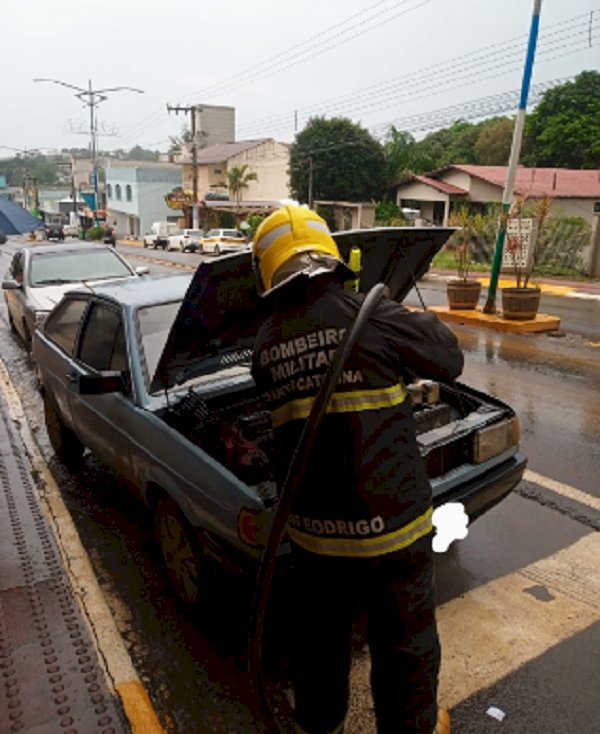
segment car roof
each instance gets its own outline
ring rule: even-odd
[[[93,284],[93,294],[110,299],[123,305],[132,308],[183,299],[192,277],[191,273],[179,273],[175,274],[164,274],[148,275],[107,282],[106,284]],[[69,291],[69,294],[77,293],[84,294],[89,297],[91,288],[78,288]]]

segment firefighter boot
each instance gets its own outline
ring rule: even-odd
[[[438,710],[438,717],[435,729],[433,734],[450,734],[451,730],[450,721],[450,717],[449,713],[446,709],[440,708]]]

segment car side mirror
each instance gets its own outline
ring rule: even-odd
[[[2,283],[2,289],[9,290],[13,290],[22,289],[22,284],[17,281],[13,279],[5,279]]]
[[[97,395],[108,394],[116,392],[126,392],[126,387],[123,373],[120,371],[104,371],[96,374],[84,375],[79,375],[78,386],[78,393],[81,395]]]
[[[145,266],[139,266],[135,268],[135,273],[140,276],[148,274],[150,272],[149,267]]]

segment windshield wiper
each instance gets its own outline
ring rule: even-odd
[[[33,285],[38,285],[61,284],[66,284],[80,281],[75,281],[71,279],[56,278],[52,278],[48,279],[37,280]]]

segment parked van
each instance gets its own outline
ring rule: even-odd
[[[161,247],[165,249],[168,243],[169,236],[175,234],[178,230],[177,224],[173,222],[163,221],[155,222],[151,225],[150,232],[145,234],[143,240],[144,247],[149,247],[154,248]]]

